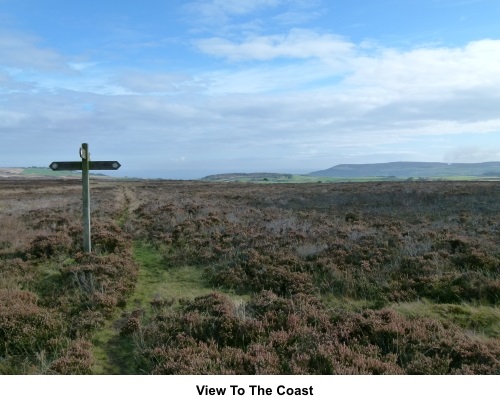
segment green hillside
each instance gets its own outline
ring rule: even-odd
[[[441,177],[470,176],[500,177],[500,162],[468,163],[450,163],[452,164],[433,162],[391,162],[389,163],[367,164],[343,164],[335,166],[325,170],[316,171],[308,174],[311,176],[320,177],[329,177],[348,178],[382,176],[388,177],[392,176],[401,178],[416,177],[432,178]]]

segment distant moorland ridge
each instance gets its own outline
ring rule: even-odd
[[[342,164],[334,166],[328,169],[309,173],[310,176],[323,177],[343,177],[347,178],[362,177],[387,176],[404,177],[425,177],[448,176],[500,176],[500,162],[466,163],[457,163],[421,162],[392,162],[388,163],[364,164]]]
[[[225,173],[210,175],[202,178],[201,180],[208,181],[259,181],[284,182],[301,182],[314,181],[318,178],[324,177],[344,179],[369,178],[384,177],[389,178],[393,177],[397,179],[418,178],[450,178],[463,176],[480,177],[500,177],[500,162],[466,163],[414,162],[390,162],[388,163],[362,164],[340,164],[324,170],[316,171],[307,174],[295,175],[284,173],[254,172],[256,173]]]

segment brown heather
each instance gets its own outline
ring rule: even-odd
[[[80,182],[60,180],[10,182],[4,179],[0,181],[0,374],[90,374],[96,371],[96,333],[109,331],[113,354],[120,349],[130,361],[126,372],[160,374],[500,374],[499,312],[500,278],[500,184],[496,182],[440,182],[332,184],[249,184],[157,181],[127,182],[92,180],[93,254],[81,253]],[[141,289],[137,253],[133,243],[145,244],[160,257],[154,269],[140,268],[145,278],[150,270],[160,274],[181,274],[189,266],[212,292],[181,298],[162,293],[146,297],[136,293]],[[413,304],[428,311],[403,313],[399,308]]]

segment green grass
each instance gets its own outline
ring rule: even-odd
[[[344,183],[381,182],[431,181],[474,181],[499,180],[500,178],[496,177],[472,176],[466,176],[448,175],[442,176],[426,177],[422,180],[418,177],[375,176],[359,177],[324,177],[304,175],[295,174],[293,175],[271,176],[267,177],[261,176],[229,176],[226,178],[221,175],[216,179],[207,181],[222,182],[251,183],[268,184],[281,184],[290,183],[294,184],[301,183]]]
[[[54,171],[49,168],[24,168],[22,174],[25,175],[50,176],[52,177],[71,176],[76,176],[74,177],[80,176],[80,173],[71,171]]]
[[[418,301],[391,304],[390,307],[394,309],[402,315],[408,318],[421,318],[434,319],[444,322],[449,322],[477,336],[493,339],[500,339],[500,307],[496,307],[480,305],[473,305],[468,303],[460,304],[440,304],[427,300],[422,300]],[[332,310],[343,310],[351,312],[358,312],[367,309],[378,309],[384,304],[366,300],[356,300],[327,294],[320,297],[323,303]]]
[[[180,299],[190,299],[217,291],[225,294],[234,299],[240,299],[247,300],[248,297],[235,294],[231,291],[216,288],[209,284],[201,268],[193,266],[183,266],[172,268],[168,266],[163,255],[153,246],[149,244],[137,241],[134,245],[134,257],[139,266],[139,277],[136,289],[130,300],[131,303],[138,303],[148,304],[155,296],[160,296],[164,298],[177,300]]]
[[[358,299],[358,300],[345,297],[337,296],[333,294],[324,294],[319,297],[322,302],[328,308],[335,311],[339,310],[343,310],[351,312],[359,312],[366,309],[375,309],[379,308],[379,304],[373,301]]]
[[[131,302],[144,304],[150,302],[154,297],[159,295],[163,297],[176,299],[181,298],[192,298],[196,296],[208,293],[214,290],[204,282],[202,271],[196,267],[184,266],[177,268],[168,268],[161,253],[152,246],[138,241],[134,246],[134,257],[139,266],[139,277],[136,290],[131,298]]]
[[[116,315],[113,319],[107,321],[103,328],[94,333],[92,340],[93,344],[93,352],[95,360],[95,364],[93,370],[93,374],[104,375],[134,374],[133,359],[133,354],[132,343],[129,339],[125,339],[118,334],[114,327],[114,324],[120,316]]]
[[[393,308],[400,313],[406,316],[413,317],[422,317],[451,322],[456,325],[477,335],[495,339],[500,338],[500,307],[496,307],[466,304],[438,304],[425,300],[406,303],[393,304]]]
[[[216,291],[220,291],[229,296],[234,300],[240,302],[248,300],[249,296],[240,296],[227,291],[221,291],[208,284],[201,269],[193,266],[183,266],[169,269],[162,254],[152,245],[139,241],[134,243],[133,252],[134,258],[139,267],[138,280],[134,291],[127,301],[124,311],[129,311],[140,307],[147,310],[152,299],[159,296],[168,299],[190,299]],[[129,336],[120,336],[119,332],[115,325],[122,315],[123,311],[117,311],[113,317],[107,321],[103,328],[95,332],[93,336],[94,352],[96,363],[94,370],[95,374],[136,374],[133,352],[134,348],[133,338]]]
[[[406,179],[397,178],[377,177],[342,178],[338,177],[322,177],[303,175],[298,175],[286,176],[284,175],[279,177],[271,177],[267,178],[263,177],[247,177],[233,178],[214,180],[220,182],[233,182],[269,184],[276,184],[291,183],[295,184],[300,183],[328,183],[351,182],[385,181],[401,181]]]

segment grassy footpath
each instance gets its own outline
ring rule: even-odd
[[[176,300],[181,298],[190,299],[216,291],[216,290],[207,283],[202,270],[191,266],[185,266],[174,268],[167,268],[164,257],[151,245],[139,241],[134,243],[133,254],[135,260],[139,267],[138,279],[134,293],[129,297],[126,307],[115,314],[112,319],[108,320],[104,327],[94,334],[94,355],[96,359],[95,374],[140,374],[140,370],[135,369],[133,355],[134,343],[129,336],[120,336],[117,325],[123,313],[132,311],[137,308],[148,308],[150,301],[157,296]],[[241,301],[249,298],[228,293],[233,299]]]
[[[159,296],[176,299],[181,298],[193,298],[199,295],[210,293],[214,290],[205,282],[202,271],[196,267],[188,266],[167,269],[162,255],[153,246],[137,241],[134,245],[134,257],[139,266],[139,276],[136,290],[130,299],[131,310],[136,304],[148,304],[155,296]]]

